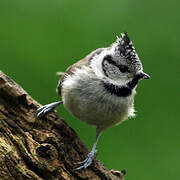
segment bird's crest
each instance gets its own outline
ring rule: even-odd
[[[121,37],[118,37],[117,35],[117,42],[116,40],[117,46],[117,52],[118,52],[120,56],[125,57],[128,61],[133,62],[134,62],[138,60],[139,62],[139,58],[136,52],[132,42],[129,37],[127,33],[128,32],[125,32],[121,34]]]

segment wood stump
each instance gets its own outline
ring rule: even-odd
[[[37,108],[41,106],[24,90],[10,78],[1,71],[0,72],[0,180],[89,180],[124,180],[125,170],[120,171],[110,170],[106,169],[99,161],[95,160],[91,166],[86,169],[80,170],[76,170],[77,165],[73,162],[78,162],[85,158],[89,151],[87,149],[83,143],[82,143],[73,129],[69,127],[67,123],[54,112],[48,113],[44,118],[37,118]]]

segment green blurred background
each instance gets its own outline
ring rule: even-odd
[[[180,125],[179,116],[179,99],[180,77],[179,73],[180,59],[180,55],[179,51],[180,43],[178,33],[180,29],[180,14],[179,12],[180,2],[173,0],[161,1],[153,0],[149,1],[137,0],[40,0],[24,1],[26,0],[0,0],[0,69],[6,73],[22,86],[35,99],[42,104],[46,104],[58,100],[59,98],[55,91],[58,79],[54,74],[58,71],[64,71],[67,67],[86,55],[93,50],[100,47],[105,47],[112,43],[121,32],[127,31],[133,41],[144,66],[144,71],[150,74],[152,78],[151,80],[143,81],[139,84],[135,101],[135,105],[137,112],[136,118],[125,122],[119,126],[106,130],[101,137],[98,146],[98,159],[104,163],[106,167],[120,170],[125,167],[127,171],[127,180],[145,180],[160,179],[167,180],[171,179],[175,180],[179,180],[180,168],[180,136],[179,129]],[[91,149],[94,139],[96,129],[72,117],[62,106],[58,108],[58,112],[78,134],[87,147]]]

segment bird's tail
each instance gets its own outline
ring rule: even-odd
[[[62,76],[66,73],[62,72],[57,72],[56,75],[61,77]]]

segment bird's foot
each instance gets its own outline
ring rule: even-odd
[[[38,107],[37,113],[38,111],[37,117],[43,116],[47,113],[52,110],[57,106],[60,104],[62,104],[62,101],[58,101],[60,102],[54,102],[43,106],[39,108]]]
[[[87,155],[86,159],[78,163],[79,164],[81,164],[81,166],[75,169],[78,170],[84,169],[91,165],[96,153],[97,153],[97,150],[93,150]]]

